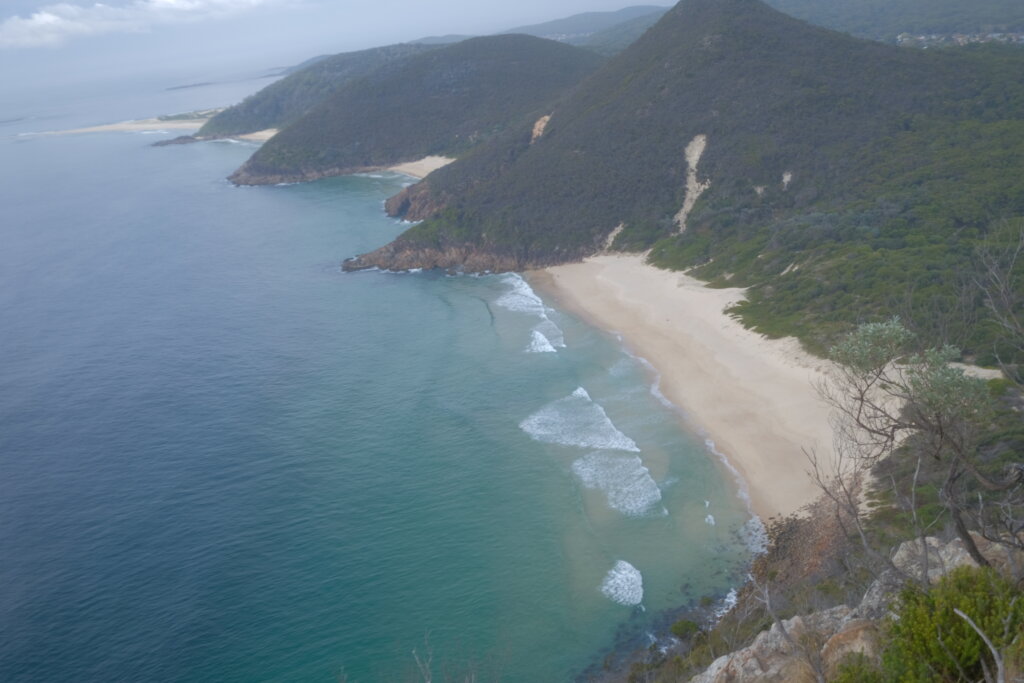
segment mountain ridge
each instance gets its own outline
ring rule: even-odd
[[[470,253],[477,268],[492,254],[495,268],[528,269],[577,260],[604,248],[607,237],[622,224],[616,249],[651,252],[653,262],[664,267],[695,268],[702,278],[755,287],[743,311],[756,325],[788,320],[777,332],[805,334],[815,322],[825,335],[859,315],[892,313],[881,285],[953,296],[933,271],[957,268],[991,221],[1024,213],[1024,190],[1012,180],[1024,171],[1024,73],[1020,51],[994,49],[919,51],[859,39],[793,19],[756,0],[683,0],[632,46],[610,60],[555,107],[543,135],[535,141],[526,125],[496,138],[393,199],[388,207],[410,219],[425,219],[385,248],[348,262],[347,267],[466,267],[445,257]],[[691,169],[697,185],[711,184],[693,204],[684,233],[675,219],[684,203]],[[707,146],[695,170],[686,163],[686,146],[703,134]],[[863,274],[844,265],[864,248],[870,248]],[[937,265],[930,264],[932,244],[953,244]],[[886,267],[885,258],[902,263],[898,273]]]
[[[432,155],[454,156],[495,135],[562,94],[599,66],[604,59],[595,53],[553,41],[522,35],[504,35],[476,38],[429,51],[376,70],[342,88],[269,140],[230,179],[237,184],[263,184],[306,180],[387,166]]]

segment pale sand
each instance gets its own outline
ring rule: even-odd
[[[420,179],[424,178],[431,172],[447,165],[456,159],[440,156],[429,156],[417,161],[408,162],[389,167],[388,170],[405,174]]]
[[[278,129],[270,128],[246,134],[237,135],[231,137],[238,139],[256,142],[265,142],[278,133]]]
[[[37,133],[41,135],[59,135],[104,132],[143,132],[165,130],[187,130],[200,128],[208,119],[204,118],[165,120],[150,118],[82,128]]]
[[[74,129],[42,132],[37,135],[63,135],[89,133],[113,132],[195,131],[199,129],[209,120],[210,116],[200,116],[193,118],[166,120],[158,118],[141,119]],[[273,128],[230,137],[236,139],[257,142],[265,142],[275,135],[279,131]]]
[[[820,458],[833,458],[832,437],[827,408],[818,397],[812,383],[821,376],[828,363],[806,353],[795,339],[770,340],[745,328],[722,311],[744,297],[741,289],[712,289],[686,275],[649,266],[640,255],[600,255],[579,264],[563,265],[528,274],[531,282],[565,308],[601,328],[621,334],[627,348],[650,362],[661,376],[661,390],[681,411],[685,419],[714,442],[717,449],[741,474],[747,486],[753,511],[763,518],[794,513],[821,494],[806,472],[810,467],[803,450],[815,450]]]

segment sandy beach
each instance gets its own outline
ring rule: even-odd
[[[208,117],[196,118],[165,120],[155,118],[134,120],[74,129],[42,132],[38,135],[61,135],[104,132],[145,132],[162,130],[177,131],[197,130],[205,123]]]
[[[62,135],[109,132],[140,132],[175,131],[184,134],[197,131],[212,117],[207,115],[188,118],[153,118],[133,120],[80,128],[42,132],[35,135]],[[234,136],[231,138],[256,142],[265,142],[279,131],[275,129],[267,129]]]
[[[770,340],[745,328],[722,311],[744,297],[741,289],[712,289],[685,274],[649,267],[640,255],[600,255],[579,264],[563,265],[529,273],[530,281],[563,308],[608,331],[620,334],[628,349],[649,361],[661,376],[661,391],[678,407],[690,427],[707,436],[744,479],[753,511],[764,519],[794,513],[821,494],[806,472],[809,468],[804,451],[815,450],[820,457],[833,457],[832,438],[827,408],[819,399],[812,385],[827,366],[826,362],[805,352],[795,339]]]
[[[405,174],[419,179],[423,178],[431,172],[440,168],[454,161],[456,159],[440,156],[429,156],[416,161],[399,164],[388,168],[388,170]]]

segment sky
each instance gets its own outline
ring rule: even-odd
[[[132,70],[140,74],[174,69],[201,78],[205,68],[214,77],[246,68],[255,70],[290,65],[319,54],[343,52],[442,34],[486,34],[583,12],[613,10],[636,4],[670,4],[662,0],[520,0],[499,3],[476,0],[231,0],[2,0],[0,4],[0,77],[7,71],[57,82],[77,70]]]

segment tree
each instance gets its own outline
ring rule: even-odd
[[[969,482],[988,492],[1018,491],[1024,478],[1024,466],[1013,465],[1003,477],[994,477],[982,470],[977,447],[996,409],[985,382],[966,376],[962,369],[949,365],[960,356],[957,350],[949,346],[917,353],[910,352],[914,337],[896,318],[886,322],[863,324],[830,351],[835,364],[828,378],[818,386],[820,395],[833,407],[836,436],[849,456],[872,465],[895,453],[928,460],[944,469],[939,497],[968,553],[981,566],[989,565],[969,532],[965,519],[964,483]]]
[[[977,250],[978,272],[976,283],[983,293],[986,306],[999,329],[1003,349],[995,348],[995,354],[1005,375],[1019,386],[1024,384],[1024,379],[1017,364],[1024,353],[1024,289],[1021,282],[1021,270],[1024,265],[1024,217],[1011,220],[1000,221]],[[1012,363],[1003,358],[1006,353],[1012,356]]]

